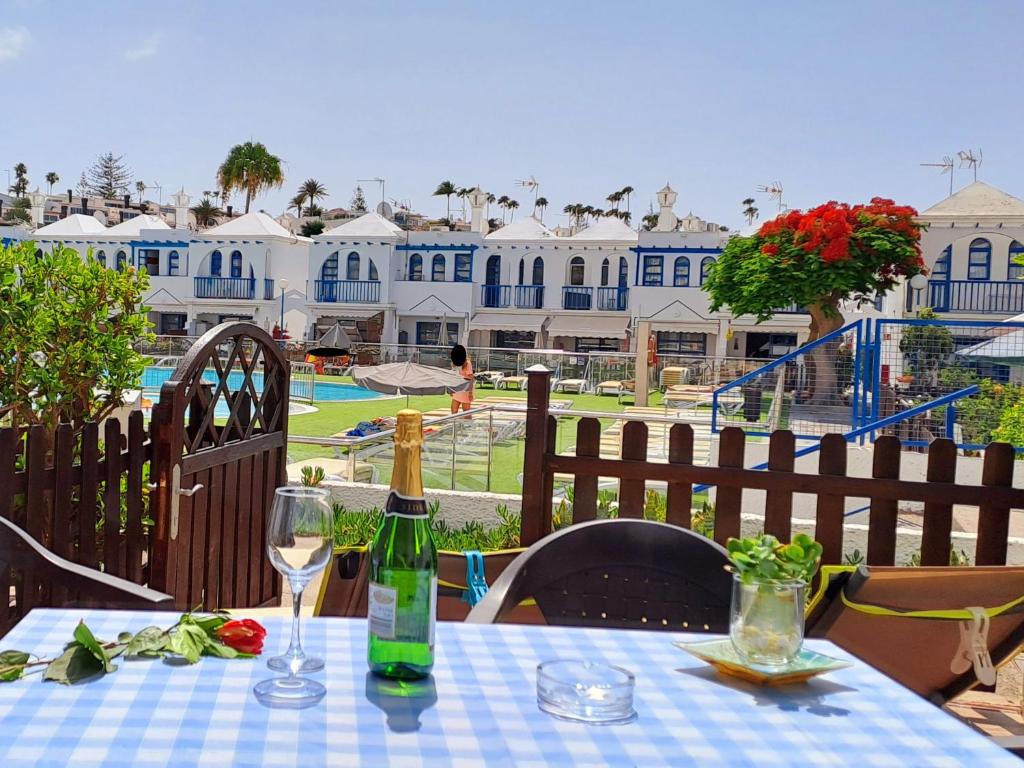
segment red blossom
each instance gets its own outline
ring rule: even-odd
[[[264,638],[267,632],[259,623],[251,619],[243,619],[228,621],[217,629],[216,633],[221,642],[239,652],[248,654],[259,655],[262,651]]]
[[[769,243],[765,245],[761,249],[764,254],[772,256],[777,255],[779,249],[777,245]]]

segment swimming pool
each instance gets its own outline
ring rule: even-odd
[[[296,379],[291,380],[290,393],[292,398],[325,402],[367,400],[381,398],[381,394],[352,384],[324,381],[317,381],[313,384],[314,390],[310,398],[310,382],[306,379]],[[141,387],[148,394],[158,394],[163,383],[170,379],[175,368],[159,366],[147,366],[143,373]],[[233,370],[228,374],[228,387],[232,392],[240,390],[244,383],[243,371]],[[203,379],[215,384],[218,380],[218,373],[213,369],[208,369],[204,372]],[[262,391],[263,377],[262,372],[253,372],[253,383],[258,391]]]

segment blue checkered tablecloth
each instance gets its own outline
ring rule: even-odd
[[[41,682],[38,675],[0,687],[0,766],[252,766],[498,766],[502,765],[729,766],[1017,766],[1017,760],[963,724],[862,663],[801,686],[773,690],[723,678],[671,644],[687,635],[653,632],[438,623],[434,680],[409,700],[384,695],[375,678],[366,674],[366,626],[363,620],[322,618],[304,621],[305,647],[326,659],[326,670],[316,676],[329,690],[322,704],[307,710],[269,710],[255,701],[251,686],[270,675],[263,661],[204,659],[193,667],[172,666],[158,661],[121,661],[119,671],[99,680],[70,687]],[[539,661],[565,657],[598,660],[628,668],[635,673],[637,721],[624,726],[596,727],[559,721],[538,710],[535,695],[535,667]],[[43,654],[58,653],[82,617],[100,638],[114,638],[119,631],[173,623],[177,615],[105,611],[35,610],[0,642],[0,649],[13,648]],[[288,619],[269,618],[266,651],[279,652],[287,645]],[[844,658],[849,657],[828,643],[810,642],[812,648]]]

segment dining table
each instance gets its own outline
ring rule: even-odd
[[[253,684],[272,675],[264,657],[284,650],[289,638],[290,618],[275,616],[260,619],[267,631],[263,657],[248,659],[203,658],[192,666],[173,659],[117,659],[117,671],[73,686],[43,681],[38,673],[0,685],[0,766],[303,766],[690,766],[1014,766],[1019,760],[967,725],[827,641],[807,640],[810,649],[852,662],[851,666],[797,685],[767,688],[723,675],[673,645],[709,636],[661,631],[441,622],[436,627],[436,659],[432,675],[417,682],[390,681],[367,673],[367,625],[364,619],[318,617],[302,621],[305,650],[326,660],[324,670],[311,676],[326,685],[326,697],[307,709],[271,709],[255,701]],[[537,708],[536,665],[553,659],[579,659],[625,667],[635,675],[635,720],[627,724],[599,726],[557,719]],[[81,619],[100,640],[116,639],[119,632],[174,624],[179,614],[85,609],[35,609],[0,641],[0,650],[16,649],[43,656],[58,655]]]

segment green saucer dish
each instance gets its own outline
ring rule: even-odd
[[[739,678],[759,685],[778,686],[802,683],[818,675],[852,666],[850,662],[844,661],[803,648],[791,663],[781,666],[767,666],[747,663],[741,658],[728,638],[694,642],[679,642],[673,643],[682,650],[710,664],[720,673]]]

